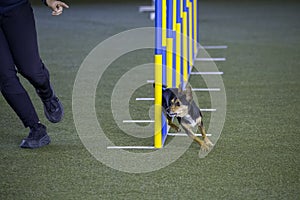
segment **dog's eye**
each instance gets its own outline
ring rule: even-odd
[[[180,102],[176,102],[175,105],[179,107],[180,106]]]

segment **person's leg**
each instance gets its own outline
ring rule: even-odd
[[[17,75],[17,71],[15,67],[15,62],[13,57],[11,51],[7,38],[3,30],[3,15],[0,15],[0,65],[0,90],[4,97],[8,103],[13,109],[19,117],[23,123],[25,127],[30,127],[30,132],[28,136],[22,140],[20,147],[25,148],[38,148],[43,146],[49,144],[51,140],[46,131],[46,127],[38,121],[39,119],[31,101],[26,91],[21,84]]]
[[[4,14],[3,21],[3,31],[5,35],[9,45],[13,58],[15,64],[17,68],[19,73],[23,75],[36,89],[41,91],[40,96],[44,99],[52,97],[52,91],[50,87],[49,74],[47,69],[42,62],[40,58],[38,50],[37,37],[35,22],[32,9],[30,5],[26,3]]]
[[[63,109],[62,105],[58,99],[55,95],[50,83],[49,74],[47,69],[41,60],[39,54],[38,47],[37,36],[33,11],[29,3],[24,4],[5,14],[3,20],[3,31],[7,39],[13,58],[15,64],[20,74],[22,74],[35,88],[38,94],[42,100],[44,104],[44,108],[45,114],[49,121],[54,123],[58,122],[62,119],[63,113]]]
[[[30,99],[27,93],[21,84],[16,74],[15,64],[14,63],[5,37],[2,31],[2,29],[0,26],[0,47],[1,45],[0,52],[0,88],[1,92],[8,103],[16,113],[19,117],[23,123],[25,127],[32,127],[39,122],[39,119],[34,108]]]
[[[51,140],[46,131],[46,127],[39,122],[39,119],[31,101],[27,93],[21,84],[17,76],[17,72],[10,51],[8,44],[2,30],[1,19],[0,20],[0,59],[0,90],[6,100],[19,117],[23,123],[25,127],[30,127],[30,132],[28,136],[21,141],[20,147],[25,148],[38,148],[43,146],[49,144]]]

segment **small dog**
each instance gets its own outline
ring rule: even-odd
[[[163,111],[167,119],[169,126],[179,132],[180,128],[172,122],[172,117],[176,117],[179,123],[187,134],[190,137],[198,143],[203,151],[208,151],[213,145],[206,135],[206,132],[203,123],[202,118],[202,114],[200,110],[196,104],[193,99],[191,87],[189,86],[186,87],[186,90],[183,91],[179,85],[179,88],[171,88],[163,89],[162,96],[162,103]],[[193,127],[198,127],[201,132],[203,140],[197,137],[193,131]]]

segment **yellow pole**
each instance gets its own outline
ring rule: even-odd
[[[173,11],[175,13],[173,17],[173,29],[175,32],[175,38],[176,42],[175,53],[176,67],[175,72],[176,70],[176,76],[175,74],[176,79],[175,83],[176,83],[175,87],[179,87],[180,83],[180,78],[181,68],[180,64],[181,64],[180,60],[181,42],[181,24],[179,23],[177,23],[177,17],[180,17],[180,6],[179,4],[179,8],[177,11],[177,2],[178,1],[174,0],[174,4]]]
[[[198,26],[197,19],[198,14],[197,11],[198,11],[197,8],[198,4],[197,6],[197,0],[195,0],[194,2],[193,0],[194,6],[193,5],[194,9],[194,39],[193,37],[194,42],[194,46],[195,58],[196,56],[198,51],[197,42],[198,27],[197,24]]]
[[[188,67],[187,64],[188,64],[187,43],[187,13],[185,12],[183,12],[183,45],[182,43],[183,47],[183,78],[184,82],[187,82],[188,80],[188,70],[187,72]]]
[[[193,49],[193,40],[192,33],[193,31],[192,27],[193,23],[192,18],[192,3],[188,0],[187,3],[189,11],[188,16],[189,14],[188,18],[189,30],[189,39],[188,37],[189,45],[189,64],[192,68],[193,64],[193,53],[192,55]]]
[[[179,87],[181,79],[181,49],[181,25],[182,24],[178,23],[176,25],[176,87]]]
[[[166,40],[167,32],[167,0],[162,0],[162,46],[166,47],[167,45],[167,38]]]
[[[154,144],[155,148],[162,148],[162,120],[161,122],[162,116],[162,66],[163,62],[162,55],[155,55],[155,119],[154,138]]]
[[[166,70],[167,76],[167,86],[168,88],[172,88],[172,79],[173,75],[172,77],[173,65],[173,39],[171,38],[167,38],[167,49],[166,47],[167,53],[166,52],[167,56],[167,72]]]

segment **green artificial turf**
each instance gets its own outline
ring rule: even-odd
[[[213,150],[205,159],[199,159],[198,155],[199,147],[195,143],[175,162],[160,170],[143,174],[126,173],[110,168],[98,161],[89,153],[81,142],[75,128],[72,112],[72,91],[77,71],[86,56],[98,43],[115,34],[128,29],[153,25],[146,14],[137,13],[139,4],[74,5],[61,16],[52,18],[46,7],[34,7],[37,20],[41,56],[51,72],[51,79],[57,94],[65,105],[65,118],[60,124],[50,124],[43,115],[42,105],[31,86],[23,78],[22,81],[30,94],[42,121],[47,125],[52,142],[49,146],[34,150],[19,149],[18,145],[28,132],[1,96],[0,99],[0,199],[251,199],[300,199],[299,125],[300,81],[300,22],[299,3],[281,1],[271,2],[216,2],[206,1],[200,4],[200,29],[202,45],[229,45],[227,50],[209,50],[211,57],[227,57],[227,62],[217,62],[218,69],[224,72],[223,78],[227,99],[227,112],[225,125],[220,138]],[[152,145],[152,138],[141,139],[124,135],[113,120],[110,105],[110,97],[115,84],[122,75],[130,69],[141,64],[152,62],[154,51],[147,49],[129,53],[118,58],[105,73],[97,88],[96,110],[98,118],[106,131],[109,138],[119,145]],[[152,94],[152,85],[144,85],[134,93],[130,106],[132,118],[149,118],[148,113],[143,112],[152,104],[148,102],[136,103],[133,98]],[[199,104],[203,107],[210,108],[209,93],[198,93]],[[203,80],[194,77],[191,81],[200,87],[205,87]],[[204,113],[204,122],[208,125],[210,113]]]

